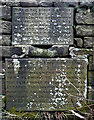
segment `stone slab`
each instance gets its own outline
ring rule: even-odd
[[[77,24],[94,24],[94,12],[91,12],[87,10],[81,10],[77,13],[76,14],[76,20]]]
[[[12,35],[12,44],[26,44],[41,45],[45,45],[62,44],[66,44],[68,45],[73,44],[73,10],[72,8],[68,8],[46,7],[37,7],[39,8],[33,7],[26,8],[18,7],[14,7],[13,10],[13,14]]]
[[[94,90],[94,86],[88,86],[89,90],[88,88],[88,98],[91,100],[93,100],[92,103],[94,103]]]
[[[0,20],[0,34],[3,34],[1,33],[6,34],[11,34],[11,22],[2,20]]]
[[[7,46],[9,46],[11,43],[11,35],[0,35],[0,45]]]
[[[93,58],[93,56],[89,56],[89,69],[90,71],[94,71]]]
[[[11,8],[8,6],[0,6],[0,19],[9,20],[11,20]]]
[[[76,35],[81,36],[86,36],[84,37],[89,36],[94,36],[94,26],[92,25],[77,25],[76,28]]]
[[[2,55],[1,53],[0,57],[4,57],[2,58],[7,57],[11,57],[11,51],[13,47],[11,46],[0,46],[1,51],[2,49]]]
[[[3,5],[1,4],[6,5],[11,7],[16,6],[20,6],[20,0],[0,0],[0,4]]]
[[[94,86],[94,71],[88,71],[88,82],[89,86]]]
[[[94,37],[84,37],[84,47],[89,48],[89,47],[93,47],[94,45]]]
[[[71,100],[68,94],[70,93],[73,96],[78,96],[78,99],[75,103],[77,106],[81,106],[81,102],[79,99],[80,98],[82,93],[86,98],[87,88],[87,62],[83,59],[79,59],[55,58],[32,58],[30,59],[6,59],[6,109],[8,110],[14,107],[18,110],[32,111],[36,110],[51,111],[66,110],[64,109],[72,108],[73,106],[71,102]],[[71,83],[73,84],[80,90],[81,94],[72,86]],[[84,68],[84,72],[83,70]]]

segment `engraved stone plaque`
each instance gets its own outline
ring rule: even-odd
[[[18,110],[32,111],[36,110],[53,111],[63,110],[74,107],[73,106],[71,100],[71,99],[75,101],[75,105],[81,107],[81,102],[82,94],[85,98],[86,97],[87,89],[87,63],[86,59],[79,59],[55,58],[32,58],[28,59],[24,58],[26,59],[6,59],[6,109],[8,110],[14,107]],[[80,90],[80,94],[78,90]]]
[[[40,45],[45,45],[62,44],[66,44],[68,45],[73,44],[73,12],[73,8],[69,8],[65,7],[64,8],[60,7],[61,8],[55,7],[28,7],[30,8],[22,7],[14,7],[13,10],[13,15],[12,22],[13,20],[12,29],[12,43],[13,45],[17,44],[21,44],[21,45],[25,44]]]

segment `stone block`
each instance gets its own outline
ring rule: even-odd
[[[93,0],[79,0],[80,4],[78,5],[81,7],[92,7],[94,5],[93,1],[94,2]]]
[[[89,48],[89,47],[93,47],[94,45],[94,37],[84,37],[84,47]]]
[[[0,45],[7,46],[9,46],[10,45],[12,41],[11,40],[11,36],[9,35],[0,35]]]
[[[20,5],[23,6],[36,7],[38,6],[38,1],[36,0],[20,0]]]
[[[94,12],[90,12],[89,10],[81,10],[77,13],[76,14],[76,23],[79,24],[94,24]]]
[[[12,41],[13,41],[12,44],[15,45],[22,45],[26,44],[30,45],[63,45],[61,44],[69,45],[73,44],[73,10],[74,9],[65,7],[66,8],[58,7],[60,8],[54,7],[27,7],[29,8],[15,7],[17,8],[13,8],[13,19],[12,36],[13,34]]]
[[[5,6],[0,6],[0,19],[9,20],[11,19],[11,8],[9,6],[3,5]]]
[[[94,100],[94,86],[88,86],[88,97],[90,100]],[[94,103],[94,101],[90,101],[93,103]]]
[[[71,7],[69,6],[73,7],[77,7],[78,6],[78,2],[74,0],[73,2],[71,1],[67,2],[69,1],[64,2],[66,1],[60,2],[55,1],[57,2],[54,2],[54,6],[57,7]]]
[[[11,52],[12,46],[0,46],[0,49],[2,49],[2,55],[0,57],[11,57]]]
[[[79,47],[83,47],[83,39],[79,38],[74,38],[74,39],[76,42],[76,46]]]
[[[76,28],[76,35],[81,36],[94,36],[94,26],[90,25],[77,25]]]
[[[71,95],[80,97],[82,96],[81,93],[86,98],[87,84],[87,63],[85,59],[80,59],[76,58],[72,59],[68,58],[31,58],[19,59],[15,58],[17,59],[6,59],[6,95],[7,93],[6,100],[6,109],[8,110],[12,108],[13,107],[15,107],[17,111],[21,110],[28,111],[40,110],[47,111],[51,111],[66,110],[74,108],[72,103],[68,94]],[[76,99],[75,104],[80,107],[81,107],[81,101]],[[81,94],[74,88],[76,87],[80,90]]]
[[[0,4],[3,5],[1,4],[13,7],[14,6],[20,6],[20,0],[0,0]]]
[[[89,56],[89,69],[90,71],[94,71],[93,58],[93,56]]]
[[[11,22],[2,20],[0,20],[0,33],[7,34],[11,34]]]
[[[94,71],[88,71],[88,85],[90,86],[94,86]]]

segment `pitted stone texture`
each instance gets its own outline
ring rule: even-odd
[[[0,49],[2,49],[2,55],[1,53],[0,57],[4,58],[7,57],[11,57],[11,52],[12,46],[0,46]]]
[[[67,93],[69,93],[73,95],[72,97],[74,96],[78,96],[79,100],[78,98],[75,102],[76,105],[81,107],[81,96],[82,93],[86,98],[87,84],[87,62],[83,59],[72,59],[52,58],[46,59],[48,58],[38,58],[32,59],[34,58],[30,59],[6,59],[6,109],[8,110],[12,108],[13,107],[15,107],[17,111],[19,110],[32,111],[36,110],[53,111],[64,110],[70,108],[74,107],[73,106],[71,102],[70,98]],[[70,84],[71,82],[79,89],[80,89],[81,94],[75,88]],[[83,70],[84,68],[84,72]]]
[[[93,56],[89,56],[89,69],[90,71],[94,71],[93,58]]]
[[[5,46],[3,45],[8,46],[10,45],[12,41],[11,40],[11,36],[9,35],[0,35],[0,45],[1,45]]]
[[[0,20],[0,33],[9,34],[11,34],[11,22],[2,20]]]
[[[80,4],[80,7],[88,7],[86,6],[91,7],[94,5],[94,0],[79,0]]]
[[[1,4],[13,7],[14,6],[20,6],[20,0],[0,0],[0,4],[3,5]]]
[[[94,37],[84,37],[84,47],[88,48],[89,47],[93,47],[94,45]]]
[[[94,86],[94,71],[88,71],[88,82],[89,86]]]
[[[77,12],[76,15],[76,20],[77,24],[94,24],[94,12],[90,12],[90,9],[86,10],[79,10],[78,14]]]
[[[73,7],[77,7],[78,5],[78,1],[74,0],[66,1],[67,0],[63,1],[63,0],[60,2],[56,1],[55,3],[54,1],[54,6],[57,7],[65,7],[63,6],[67,7],[65,6],[69,7],[69,6]]]
[[[90,100],[94,100],[94,86],[88,86],[89,90],[88,88],[88,97]],[[90,101],[93,103],[94,103],[94,101]]]
[[[11,8],[9,6],[3,5],[5,6],[0,6],[0,19],[9,20],[11,19]]]
[[[90,25],[77,25],[76,30],[76,34],[79,36],[94,36],[94,26]]]
[[[39,8],[34,7],[24,8],[20,7],[17,7],[13,8],[13,26],[12,33],[13,37],[12,38],[13,42],[11,43],[16,44],[20,44],[25,45],[23,44],[41,45],[49,45],[58,44],[56,45],[64,44],[68,45],[73,44],[73,10],[72,8],[68,8],[46,7],[37,7]]]
[[[37,7],[38,5],[38,1],[36,0],[20,0],[21,7],[22,6],[26,6]]]
[[[83,39],[79,38],[74,38],[74,39],[76,42],[76,46],[79,47],[83,47]]]

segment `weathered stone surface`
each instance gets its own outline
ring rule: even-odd
[[[94,86],[88,86],[89,90],[88,88],[88,97],[90,100],[94,100]],[[91,102],[94,103],[94,101]]]
[[[89,49],[79,48],[70,47],[69,52],[70,50],[70,54],[72,57],[76,57],[74,56],[79,57],[83,57],[93,55],[93,49]]]
[[[31,56],[36,57],[63,57],[68,56],[68,46],[64,46],[60,45],[62,46],[58,45],[55,45],[50,48],[48,49],[43,49],[31,46],[24,46],[20,47],[22,46],[17,47],[13,47],[12,52],[12,57],[21,57],[23,54],[24,56],[23,57],[28,56],[29,57],[33,57]]]
[[[78,58],[73,59],[61,58],[33,58],[31,59],[6,59],[6,95],[7,93],[6,100],[6,109],[8,110],[12,108],[13,107],[15,107],[18,112],[18,110],[35,111],[33,110],[55,111],[68,109],[68,107],[72,109],[73,105],[71,102],[70,98],[67,93],[74,95],[70,97],[76,96],[80,97],[82,96],[71,84],[71,83],[75,85],[77,87],[76,88],[80,89],[80,91],[86,98],[87,80],[87,64],[86,60],[82,59],[76,59]],[[81,106],[81,104],[79,104],[80,100],[76,100],[78,101],[75,101],[76,106],[82,107]]]
[[[83,39],[79,38],[74,38],[74,39],[76,42],[76,46],[79,47],[83,47]]]
[[[80,5],[78,6],[83,7],[92,7],[94,5],[93,1],[94,2],[93,0],[80,0]]]
[[[94,45],[94,37],[84,37],[84,47],[88,48],[89,47],[93,47]]]
[[[33,7],[31,6],[35,7],[38,6],[38,1],[36,0],[20,0],[21,7],[22,6],[30,6]]]
[[[11,57],[11,52],[12,46],[0,46],[0,49],[2,49],[2,55],[0,57]]]
[[[55,2],[54,1],[54,6],[57,7],[67,7],[65,6],[69,7],[69,6],[73,7],[77,6],[76,7],[78,6],[78,2],[74,0],[72,3],[72,1],[68,2],[69,1],[64,2],[66,1],[62,2],[57,2],[59,1]]]
[[[94,12],[91,12],[87,10],[83,10],[82,12],[80,9],[79,13],[76,13],[76,22],[79,24],[94,24]]]
[[[0,19],[9,20],[11,19],[11,8],[8,6],[0,6]]]
[[[11,32],[11,22],[2,20],[0,20],[0,33],[10,34]]]
[[[88,82],[89,86],[94,86],[94,71],[88,71]]]
[[[19,6],[20,4],[20,0],[0,0],[0,4],[6,5],[9,6]]]
[[[77,25],[76,30],[76,34],[79,36],[94,36],[94,26],[90,25]]]
[[[89,70],[92,71],[94,70],[93,60],[93,56],[89,56]]]
[[[17,8],[13,8],[13,20],[12,35],[13,35],[12,39],[13,43],[12,41],[13,46],[15,44],[22,45],[26,44],[31,45],[29,44],[36,45],[52,45],[57,44],[55,45],[60,45],[64,44],[69,45],[73,44],[73,9],[71,8],[66,8],[58,7],[60,8],[54,7],[27,7],[29,8],[15,7]]]
[[[7,46],[5,45],[9,46],[11,43],[11,36],[9,35],[0,35],[0,45],[1,45],[5,46],[3,45]]]

